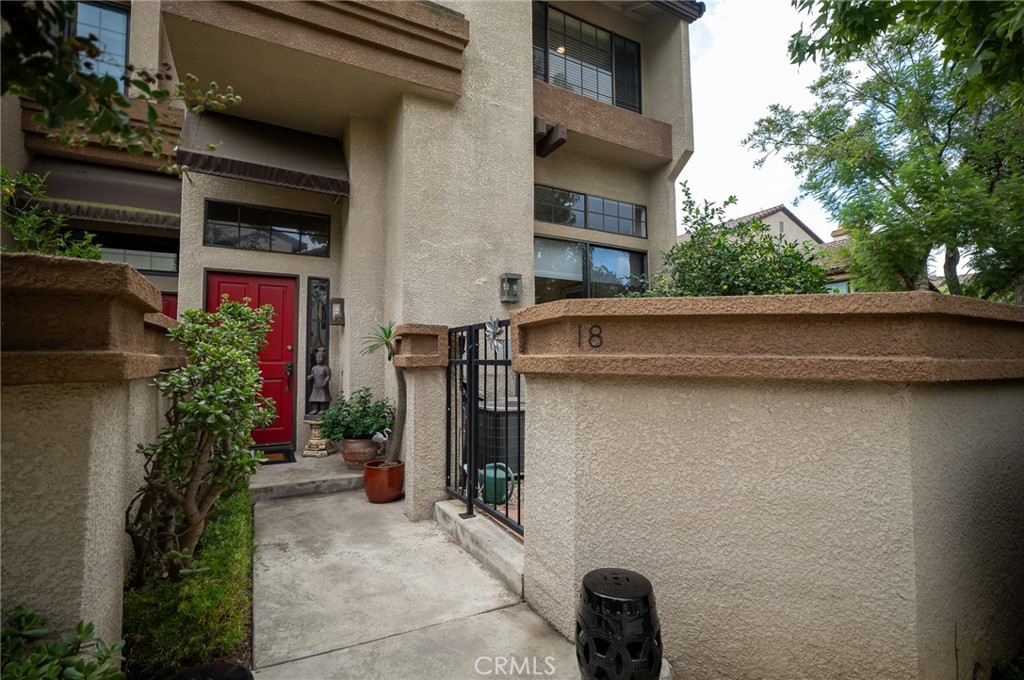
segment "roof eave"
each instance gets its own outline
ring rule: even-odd
[[[702,17],[706,10],[706,6],[704,2],[692,0],[652,0],[652,4],[672,15],[691,23]]]

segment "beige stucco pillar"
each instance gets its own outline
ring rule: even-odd
[[[81,619],[94,621],[99,637],[111,642],[121,637],[121,612],[124,569],[129,550],[124,531],[124,512],[141,481],[143,458],[134,452],[137,444],[153,440],[162,422],[162,402],[150,379],[161,370],[177,366],[184,360],[165,336],[171,320],[160,314],[160,293],[128,265],[5,253],[2,262],[2,464],[0,493],[2,532],[2,577],[0,609],[6,613],[19,604],[46,616],[51,630],[68,631]]]
[[[690,678],[831,677],[878,679],[954,677],[971,680],[977,662],[986,675],[994,662],[1014,656],[1024,629],[1024,381],[1024,309],[928,293],[699,299],[567,301],[527,309],[513,315],[514,370],[526,375],[530,396],[526,430],[525,596],[533,607],[571,638],[580,578],[590,569],[617,566],[642,572],[655,584],[666,656]]]
[[[444,2],[464,15],[472,27],[472,38],[466,47],[461,98],[452,104],[417,94],[404,94],[388,122],[387,259],[385,302],[388,318],[454,325],[479,322],[490,317],[506,318],[511,307],[499,301],[499,276],[505,272],[523,274],[523,300],[532,300],[533,234],[533,116],[530,2]]]
[[[405,513],[413,522],[428,519],[432,516],[434,503],[447,498],[445,479],[445,374],[448,356],[448,342],[447,327],[436,325],[404,324],[396,328],[399,339],[394,364],[404,370],[407,388],[407,406],[403,444],[403,455],[406,467],[405,488]]]

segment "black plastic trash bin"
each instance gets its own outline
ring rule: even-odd
[[[590,680],[655,680],[660,676],[662,661],[662,648],[660,627],[652,585],[643,575],[625,569],[605,568],[589,572],[583,577],[576,623],[576,649],[578,664],[583,678]]]

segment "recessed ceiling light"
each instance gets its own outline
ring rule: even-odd
[[[566,50],[567,49],[563,46],[559,46],[556,48],[556,52],[560,54],[564,54]]]

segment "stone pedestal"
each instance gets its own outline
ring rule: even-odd
[[[319,419],[311,419],[307,418],[302,421],[310,427],[310,438],[302,453],[302,457],[309,457],[322,458],[337,452],[337,448],[332,441],[322,438],[320,434],[320,429],[321,423]]]

